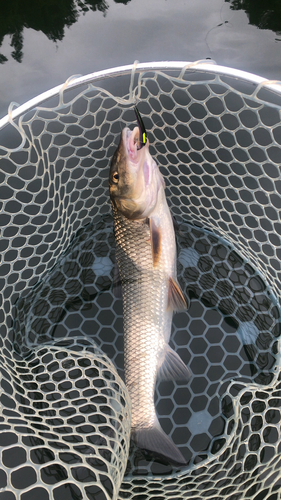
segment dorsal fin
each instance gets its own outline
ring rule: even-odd
[[[168,300],[167,309],[172,309],[178,311],[182,311],[187,309],[188,307],[187,303],[182,292],[178,283],[171,277],[170,276],[169,281]]]
[[[161,231],[157,223],[158,222],[157,218],[151,217],[149,220],[151,243],[152,252],[153,266],[155,267],[159,261],[161,253]]]

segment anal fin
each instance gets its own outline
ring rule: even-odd
[[[191,374],[189,370],[178,354],[167,344],[165,348],[159,361],[157,377],[161,380],[188,380],[191,378]]]
[[[168,300],[167,309],[172,309],[178,311],[182,311],[187,309],[188,305],[182,292],[178,283],[171,277],[169,279]]]

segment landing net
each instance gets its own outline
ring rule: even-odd
[[[281,484],[280,425],[281,394],[280,373],[281,185],[280,175],[281,153],[280,84],[204,61],[195,63],[160,63],[138,64],[74,78],[18,108],[11,104],[8,115],[0,121],[1,329],[0,500],[45,500],[172,499],[279,500]],[[108,189],[108,167],[123,127],[135,124],[133,106],[137,104],[146,126],[152,154],[165,176],[167,199],[180,228],[177,232],[179,282],[191,299],[191,310],[174,316],[172,344],[193,373],[190,385],[170,383],[156,385],[155,402],[161,425],[186,457],[188,464],[185,468],[176,468],[144,454],[130,443],[130,401],[123,381],[122,302],[113,295],[114,253],[113,225]]]

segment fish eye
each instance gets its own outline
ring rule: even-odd
[[[116,173],[113,173],[112,178],[113,182],[117,183],[119,179],[119,175],[118,172],[114,172]]]

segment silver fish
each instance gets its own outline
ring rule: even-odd
[[[130,131],[128,127],[123,129],[119,145],[112,159],[109,178],[110,194],[114,219],[114,228],[116,243],[116,257],[122,288],[124,332],[124,356],[125,382],[132,401],[132,438],[140,448],[148,450],[179,464],[185,464],[186,460],[168,436],[162,430],[155,411],[154,397],[156,378],[163,380],[190,379],[190,373],[186,366],[178,355],[168,344],[170,337],[173,311],[186,309],[187,305],[176,277],[176,246],[173,222],[165,195],[165,183],[158,167],[149,152],[149,142],[146,138],[144,126],[137,109],[136,111],[139,126]]]

